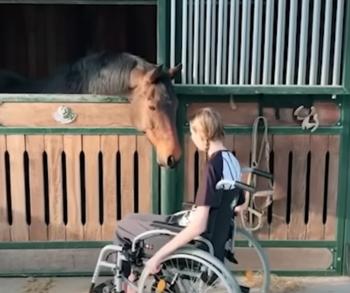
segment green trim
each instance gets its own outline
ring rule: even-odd
[[[339,164],[340,165],[339,176],[339,189],[338,196],[339,194],[338,207],[337,211],[339,225],[337,230],[339,242],[339,256],[343,258],[343,263],[341,264],[341,268],[337,268],[338,271],[342,270],[343,273],[350,274],[349,267],[349,259],[345,259],[349,256],[347,247],[350,243],[350,183],[348,179],[350,174],[350,166],[349,162],[350,158],[349,150],[350,140],[350,102],[347,97],[343,102],[343,119],[344,129],[341,143],[340,152],[339,162],[344,162]]]
[[[169,43],[170,33],[169,24],[168,20],[170,19],[170,0],[158,0],[157,3],[157,46],[157,62],[164,65],[169,66]]]
[[[312,132],[309,130],[304,130],[299,126],[273,126],[268,128],[269,134],[290,135],[298,135],[302,134],[315,135],[321,135],[319,134],[328,135],[338,135],[342,133],[342,128],[343,127],[339,126],[319,127],[316,131]],[[251,126],[225,126],[224,129],[226,134],[251,134],[252,128]],[[185,125],[185,133],[189,133],[189,127]]]
[[[349,1],[345,1],[345,3],[346,7],[345,14],[346,19],[344,29],[345,27],[344,36],[344,45],[342,53],[343,55],[343,66],[342,83],[347,90],[348,91],[350,91],[350,53],[349,55],[350,47],[350,5]]]
[[[42,103],[128,103],[128,99],[126,97],[116,96],[99,95],[73,94],[0,94],[0,103],[9,102]]]
[[[157,22],[158,26],[157,31],[157,38],[158,46],[157,59],[158,63],[168,66],[169,54],[169,38],[170,34],[168,21],[169,17],[170,5],[170,1],[166,0],[158,0],[157,11]],[[160,211],[162,214],[166,214],[170,213],[174,207],[173,202],[175,198],[176,194],[176,171],[168,169],[161,168],[160,173]]]
[[[33,249],[88,249],[101,248],[108,244],[111,244],[111,241],[30,241],[26,242],[0,242],[0,249],[18,250]]]
[[[321,276],[319,277],[326,276],[336,276],[338,275],[336,271],[334,270],[318,270],[320,271],[314,270],[309,270],[311,271],[305,270],[288,271],[284,270],[271,270],[271,273],[280,276],[298,277],[305,276]]]
[[[258,242],[262,247],[269,248],[328,248],[333,249],[337,246],[337,241],[316,241],[309,240],[311,241],[305,240],[262,240]],[[248,245],[248,241],[244,240],[236,240],[235,242],[235,246],[238,247],[247,247]]]
[[[79,5],[145,5],[156,4],[157,0],[17,0],[0,0],[0,4],[63,4],[68,5],[66,4]]]
[[[348,92],[344,87],[340,86],[281,86],[269,85],[265,86],[259,85],[258,86],[252,85],[184,85],[176,84],[175,88],[176,94],[197,95],[218,95],[239,94],[243,95],[254,94],[275,94],[284,95],[293,94],[297,95],[314,94],[324,94],[335,95],[344,94]]]
[[[157,156],[154,148],[152,147],[152,195],[152,212],[156,214],[160,214],[160,200],[159,183],[160,177],[159,170],[159,166],[157,162]]]
[[[34,271],[4,272],[0,272],[0,278],[15,278],[24,277],[22,278],[29,277],[80,277],[90,277],[93,275],[93,271],[86,271],[66,272],[50,271],[46,272],[38,271],[32,270]],[[104,272],[100,274],[98,275],[100,276],[112,276],[112,274],[108,272]]]
[[[136,130],[137,129],[131,128],[68,128],[70,127],[64,128],[49,128],[41,127],[35,128],[13,127],[0,127],[0,134],[12,135],[23,134],[27,135],[44,134],[95,134],[106,135],[111,134],[111,135],[115,134],[122,135],[143,135],[143,133]]]
[[[179,103],[177,115],[177,125],[179,141],[182,151],[182,156],[180,161],[177,167],[177,173],[176,178],[177,176],[176,189],[175,200],[173,208],[173,211],[177,211],[182,209],[182,204],[184,199],[185,193],[184,195],[185,189],[184,190],[185,180],[185,162],[184,158],[185,148],[185,129],[184,125],[186,120],[186,113],[187,109],[186,104],[182,98],[179,98]]]

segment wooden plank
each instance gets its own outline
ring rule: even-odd
[[[315,102],[314,105],[318,114],[318,118],[320,123],[320,125],[335,125],[341,118],[341,113],[340,109],[336,103],[326,102]]]
[[[11,228],[11,241],[25,241],[29,240],[29,229],[26,220],[25,188],[24,179],[24,168],[23,170],[24,163],[23,156],[25,148],[25,143],[23,135],[11,135],[7,137],[7,149],[9,153],[10,157],[10,171],[11,189],[12,211],[13,220]]]
[[[118,149],[118,136],[107,135],[105,136],[101,136],[101,150],[103,154],[103,188],[104,192],[103,205],[103,215],[102,236],[102,240],[109,240],[114,238],[117,225],[117,198],[116,163],[116,156]]]
[[[324,226],[324,240],[336,240],[337,226],[337,214],[338,194],[339,158],[340,136],[329,136],[329,161],[328,184],[328,188],[327,211],[327,218],[326,222]]]
[[[195,198],[195,185],[194,187],[195,179],[194,175],[195,163],[195,156],[196,148],[189,134],[185,134],[184,145],[184,156],[185,174],[184,197],[184,201],[187,202],[194,202]]]
[[[224,103],[214,103],[205,102],[201,103],[193,103],[189,105],[187,119],[188,119],[199,109],[205,107],[211,107],[218,111],[222,117],[224,125],[252,125],[255,119],[259,114],[258,107],[258,103],[235,103],[236,108],[234,110],[228,102]]]
[[[288,233],[287,237],[291,240],[305,240],[306,232],[306,225],[304,221],[305,201],[306,185],[307,163],[307,156],[310,149],[310,136],[306,135],[297,135],[293,137],[292,145],[293,151],[292,183],[291,190],[291,215],[290,222],[288,226]]]
[[[66,239],[69,240],[83,240],[83,227],[81,219],[82,211],[81,200],[80,177],[80,163],[79,158],[81,150],[81,135],[65,135],[63,140],[64,144],[64,150],[66,157],[66,171],[67,193],[67,212]]]
[[[291,147],[293,137],[285,135],[274,135],[273,138],[274,164],[274,192],[272,210],[272,221],[270,229],[270,233],[269,238],[272,240],[287,240],[287,226],[286,219],[287,201],[288,179],[288,170],[289,154]]]
[[[46,135],[44,139],[45,139],[45,151],[47,155],[48,172],[49,200],[49,215],[48,236],[49,240],[65,240],[65,225],[63,215],[64,215],[63,206],[62,172],[62,154],[64,149],[63,146],[63,136],[59,135]]]
[[[249,135],[235,135],[234,138],[234,149],[236,156],[240,162],[241,166],[250,166],[250,161],[251,141],[251,136]]]
[[[93,104],[87,103],[64,103],[65,106],[69,107],[77,116],[76,120],[70,124],[64,124],[65,127],[77,127],[81,126],[92,127],[131,127],[131,123],[129,115],[129,109],[130,105],[126,103],[97,103]],[[60,103],[10,103],[6,102],[0,105],[0,123],[4,126],[29,127],[62,127],[63,125],[55,120],[53,116],[59,107],[64,105]]]
[[[134,188],[133,184],[134,176],[133,158],[136,148],[136,140],[135,136],[119,136],[119,149],[121,157],[121,172],[120,176],[121,180],[121,196],[122,214],[122,218],[127,215],[134,212]]]
[[[8,219],[7,199],[6,182],[5,158],[6,144],[6,138],[3,134],[0,137],[0,241],[9,241],[11,240],[10,233],[10,227]]]
[[[84,240],[101,240],[101,231],[100,214],[99,210],[100,206],[99,189],[99,157],[98,159],[100,148],[100,137],[97,135],[86,135],[82,137],[83,150],[85,157],[85,196],[86,222],[84,226]]]
[[[309,217],[307,225],[306,238],[308,240],[322,240],[324,236],[323,233],[323,225],[322,221],[323,209],[323,201],[325,173],[325,169],[326,155],[328,148],[328,136],[312,135],[310,143],[311,155],[311,163],[310,174],[309,191],[310,189],[309,198],[309,209],[308,213]]]
[[[152,149],[151,145],[148,140],[145,136],[136,136],[137,142],[138,161],[139,163],[138,170],[139,176],[138,174],[139,183],[138,181],[139,199],[139,209],[138,209],[140,213],[148,213],[152,212],[152,179],[152,158],[151,160]]]
[[[26,150],[28,154],[29,160],[29,177],[31,216],[31,221],[29,233],[30,240],[48,240],[47,230],[47,226],[45,222],[45,204],[43,166],[44,138],[42,135],[33,135],[31,136],[26,136],[25,138]]]

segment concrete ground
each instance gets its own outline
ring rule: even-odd
[[[0,278],[0,293],[79,293],[87,293],[90,285],[90,278],[67,278]],[[272,286],[271,293],[350,293],[350,277],[300,277],[294,278],[278,277],[274,277],[272,281]]]

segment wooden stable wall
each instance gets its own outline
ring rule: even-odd
[[[150,212],[152,207],[150,145],[144,136],[124,135],[0,135],[0,241],[67,240],[110,240],[114,238],[114,234],[118,220],[130,212]]]
[[[338,179],[340,135],[313,134],[306,130],[304,134],[270,134],[269,138],[271,149],[271,170],[274,175],[274,202],[265,215],[263,228],[256,233],[260,240],[336,240],[337,221]],[[188,116],[198,108],[204,106],[214,106],[222,115],[226,126],[251,126],[259,112],[257,103],[236,103],[236,109],[232,109],[227,103],[195,103],[189,105]],[[193,201],[200,177],[200,172],[203,168],[205,161],[203,154],[198,153],[190,139],[188,134],[185,139],[185,188],[186,200]],[[225,144],[238,158],[242,166],[249,166],[251,154],[251,133],[243,134],[228,133],[225,138]],[[340,112],[336,104],[319,102],[314,104],[318,112],[321,126],[328,126],[335,125],[340,118]],[[279,109],[283,114],[277,120],[274,109],[265,108],[263,111],[271,126],[277,125],[282,126],[296,126],[300,122],[293,120],[293,108]],[[267,184],[266,181],[258,184]]]
[[[54,5],[42,4],[38,5],[18,4],[0,4],[0,70],[10,70],[34,78],[44,78],[56,71],[63,65],[70,63],[87,54],[107,50],[115,52],[126,51],[141,56],[151,62],[155,62],[157,48],[156,35],[156,5]]]
[[[101,103],[24,102],[3,102],[0,106],[0,122],[2,127],[0,137],[0,241],[67,240],[113,240],[118,219],[132,212],[152,212],[152,198],[151,187],[152,179],[151,156],[152,148],[145,136],[139,135],[133,130],[128,114],[130,105],[126,103]],[[62,124],[56,121],[53,114],[63,104],[71,109],[77,116],[71,124]]]

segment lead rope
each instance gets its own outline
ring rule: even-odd
[[[247,194],[246,198],[248,198],[248,204],[246,209],[242,211],[241,216],[242,225],[246,229],[250,231],[255,231],[261,228],[263,224],[262,220],[266,209],[272,203],[273,191],[273,183],[270,179],[268,185],[269,188],[265,190],[257,191],[252,194]],[[265,170],[270,173],[270,145],[268,139],[268,130],[267,119],[262,116],[258,116],[253,123],[252,134],[251,161],[250,168],[259,168],[262,160],[263,154],[265,159]],[[247,179],[247,183],[255,187],[256,186],[257,176],[251,172],[250,172]],[[257,152],[258,139],[258,130],[260,121],[263,126],[263,134],[259,149],[259,152]],[[265,197],[265,202],[260,206],[256,201],[257,198],[262,198]],[[257,223],[258,224],[254,225],[254,215],[257,219]]]

